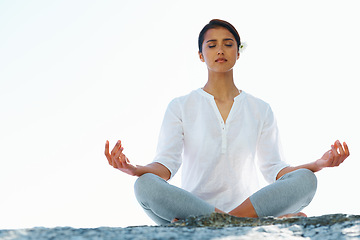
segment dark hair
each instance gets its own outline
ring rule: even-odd
[[[239,50],[241,44],[240,37],[235,27],[228,22],[223,20],[217,19],[213,19],[206,25],[204,27],[201,31],[199,35],[198,42],[199,52],[202,53],[202,46],[204,39],[205,33],[210,29],[218,28],[221,27],[225,28],[230,31],[233,35],[237,43],[238,49]]]

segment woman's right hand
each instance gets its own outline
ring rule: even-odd
[[[137,175],[136,174],[137,167],[132,165],[129,160],[123,153],[123,148],[121,144],[121,143],[120,139],[116,144],[110,154],[109,149],[109,141],[106,141],[105,150],[105,155],[110,165],[117,169],[121,170],[121,171],[133,176]]]

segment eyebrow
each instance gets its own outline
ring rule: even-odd
[[[211,42],[215,42],[218,40],[213,39],[211,40],[206,41],[206,43]],[[232,38],[226,38],[222,40],[225,41],[229,40],[234,41]]]

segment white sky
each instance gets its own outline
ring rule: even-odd
[[[127,1],[58,1],[2,1],[0,3],[0,225],[0,229],[9,228],[70,226],[74,227],[125,226],[152,224],[136,201],[133,192],[134,179],[110,167],[103,153],[105,141],[110,140],[111,148],[120,138],[130,160],[136,164],[146,164],[154,158],[159,129],[167,105],[171,99],[203,86],[207,79],[206,65],[197,58],[197,37],[202,27],[213,18],[220,18],[233,23],[248,46],[235,67],[234,74],[239,88],[270,103],[277,117],[285,152],[289,163],[295,165],[310,162],[320,157],[336,139],[348,142],[351,155],[340,168],[326,169],[317,174],[319,180],[318,191],[311,205],[303,211],[310,216],[335,213],[360,214],[358,187],[360,162],[358,149],[360,142],[358,105],[360,101],[358,93],[360,44],[358,4],[356,0],[332,1],[278,1],[147,1],[143,0]],[[178,185],[180,175],[171,182]]]

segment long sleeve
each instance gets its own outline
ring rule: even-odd
[[[174,176],[180,167],[182,162],[183,142],[184,137],[182,120],[181,117],[181,110],[177,99],[173,99],[169,104],[166,111],[161,128],[159,137],[158,141],[157,152],[153,162],[157,162],[163,165],[168,168],[171,173],[171,178]]]
[[[270,106],[268,106],[262,128],[257,148],[257,156],[259,168],[263,175],[266,181],[270,183],[276,181],[276,177],[279,171],[285,167],[290,166],[285,162],[283,154],[277,125],[276,120]]]
[[[257,171],[259,167],[268,182],[274,182],[278,173],[282,168],[287,166],[282,157],[276,122],[269,104],[243,91],[238,96],[234,98],[234,102],[225,124],[223,122],[220,113],[213,96],[201,89],[197,89],[186,95],[176,98],[168,105],[161,128],[156,156],[154,160],[168,168],[172,178],[183,164],[181,183],[182,188],[224,211],[230,211],[259,189]]]

